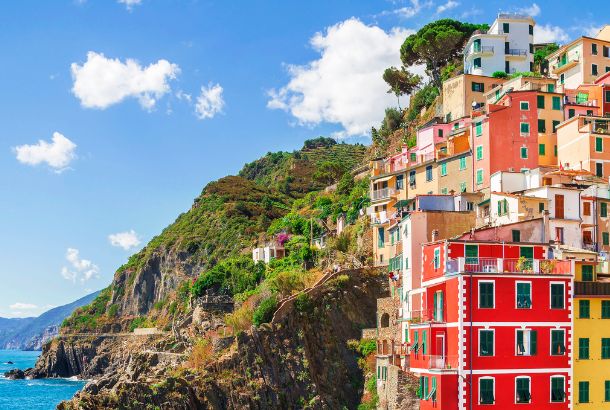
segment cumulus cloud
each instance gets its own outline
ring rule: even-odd
[[[386,12],[382,13],[382,15],[389,14],[394,14],[401,18],[408,19],[406,18],[411,18],[419,14],[422,9],[426,7],[430,7],[434,4],[430,1],[426,1],[422,2],[419,0],[410,0],[410,5],[408,6],[401,7],[391,11],[390,13]]]
[[[221,112],[225,104],[223,97],[223,88],[218,84],[213,84],[211,83],[206,87],[202,85],[200,95],[196,98],[195,113],[199,119],[205,119],[212,118],[217,114]]]
[[[35,304],[18,302],[13,304],[12,304],[8,307],[12,310],[31,310],[36,309],[39,307]]]
[[[335,135],[340,137],[365,135],[383,119],[383,108],[395,104],[395,98],[387,93],[388,85],[382,80],[382,74],[385,68],[400,65],[399,49],[404,40],[412,31],[401,29],[394,29],[388,32],[376,26],[367,26],[356,18],[352,18],[327,28],[324,33],[318,33],[311,38],[310,45],[320,54],[319,58],[304,65],[290,65],[286,67],[291,80],[286,85],[278,89],[268,90],[269,100],[266,106],[271,109],[282,109],[294,116],[301,125],[313,126],[325,122],[342,125],[343,130]]]
[[[459,4],[459,2],[453,0],[449,0],[444,4],[439,5],[437,8],[436,13],[439,14],[457,7]]]
[[[176,78],[180,71],[179,66],[164,59],[158,61],[145,67],[141,66],[138,62],[132,59],[128,59],[122,62],[118,59],[106,58],[103,54],[90,51],[87,55],[87,60],[84,64],[72,63],[71,70],[73,81],[72,93],[80,100],[82,107],[104,109],[127,98],[136,98],[144,109],[151,110],[159,99],[171,90],[169,81]]]
[[[134,230],[122,232],[108,235],[108,239],[112,246],[119,247],[123,248],[124,250],[128,250],[139,246],[141,242],[138,236]]]
[[[127,10],[131,11],[132,10],[134,6],[139,5],[142,3],[142,0],[118,0],[118,3],[123,4],[126,6]]]
[[[600,26],[590,25],[589,27],[585,29],[584,34],[585,36],[592,37],[596,37],[599,33],[599,31],[605,26]],[[580,29],[582,29],[582,27],[577,27]]]
[[[61,271],[61,275],[66,279],[74,282],[78,279],[83,283],[93,278],[99,277],[99,267],[89,260],[81,258],[79,254],[79,250],[74,248],[68,248],[66,252],[66,259],[71,266],[64,266]]]
[[[77,145],[60,133],[55,131],[50,142],[39,140],[37,144],[17,146],[13,149],[19,162],[29,165],[34,166],[45,163],[55,171],[59,173],[68,168],[72,160],[76,158],[75,150]]]
[[[534,17],[539,15],[541,11],[541,8],[535,3],[534,3],[530,6],[517,9],[517,13],[522,14],[523,14]]]
[[[534,29],[534,42],[539,43],[543,43],[556,42],[560,43],[568,41],[569,38],[566,32],[560,27],[548,24],[546,25],[536,25]]]

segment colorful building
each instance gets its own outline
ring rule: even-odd
[[[558,160],[560,164],[564,169],[576,170],[586,170],[600,177],[608,177],[610,174],[610,118],[606,118],[597,116],[585,116],[579,115],[565,121],[557,126],[558,156]]]
[[[505,79],[495,78],[490,76],[467,74],[463,74],[454,77],[443,82],[442,91],[443,102],[442,106],[443,119],[448,122],[462,118],[471,116],[473,105],[477,108],[486,105],[486,100],[485,93],[503,83]]]

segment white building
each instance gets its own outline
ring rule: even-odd
[[[268,245],[257,247],[252,250],[252,257],[254,262],[258,262],[261,261],[267,264],[273,259],[280,259],[285,257],[285,250],[282,245],[276,244],[266,244]]]
[[[505,14],[501,13],[497,18],[486,33],[477,31],[470,38],[464,50],[464,74],[471,74],[489,76],[498,71],[504,72],[509,74],[517,72],[526,72],[533,71],[533,33],[535,22],[533,18],[529,16],[513,14]]]

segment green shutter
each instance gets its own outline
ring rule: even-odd
[[[541,133],[545,133],[546,131],[546,123],[544,119],[538,119],[538,132]]]
[[[589,382],[587,381],[580,381],[579,384],[579,403],[588,403],[589,401]]]
[[[561,110],[561,100],[559,96],[553,96],[552,99],[552,106],[553,110]]]
[[[610,301],[608,300],[602,300],[601,305],[601,315],[602,319],[610,319]]]
[[[610,245],[610,233],[606,232],[602,232],[602,241],[603,245]]]
[[[493,389],[493,385],[494,379],[480,379],[480,400],[481,404],[493,404],[494,402]]]
[[[589,359],[589,339],[587,338],[579,338],[579,344],[578,349],[579,347],[579,353],[578,358],[581,360],[585,360]]]
[[[545,144],[539,144],[539,155],[544,156],[545,154]]]
[[[545,99],[544,95],[537,95],[537,107],[541,109],[543,109],[545,106]]]
[[[523,133],[529,133],[529,123],[522,122],[521,124],[520,122],[520,132]]]
[[[482,135],[482,122],[480,122],[475,125],[475,135],[478,136]]]
[[[589,318],[590,316],[590,301],[588,300],[579,300],[579,318],[583,319],[584,318]]]
[[[426,330],[422,330],[422,340],[421,344],[422,348],[422,354],[426,355],[427,345],[427,332]]]
[[[530,333],[530,355],[534,355],[537,354],[537,331],[535,330],[531,330]]]
[[[527,147],[522,147],[521,150],[521,158],[523,159],[527,159],[528,157]]]
[[[604,401],[606,402],[610,402],[610,380],[606,380],[604,383]]]
[[[517,330],[517,354],[519,355],[523,355],[526,353],[524,349],[524,331],[522,330]]]
[[[600,216],[603,217],[607,217],[607,203],[603,202],[601,202],[600,205]]]
[[[610,338],[602,338],[601,354],[601,358],[604,359],[610,359]]]
[[[600,137],[596,137],[595,142],[595,148],[596,152],[603,152],[603,139]]]
[[[582,281],[593,281],[593,266],[591,265],[582,265]]]
[[[531,397],[530,393],[529,380],[528,378],[517,378],[517,402],[520,403],[527,403],[529,402]]]

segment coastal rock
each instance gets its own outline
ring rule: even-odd
[[[13,380],[24,379],[26,375],[24,371],[19,369],[12,369],[4,373],[4,377],[8,379]]]

